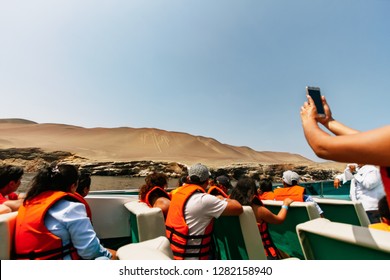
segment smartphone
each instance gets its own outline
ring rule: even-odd
[[[307,94],[312,98],[316,107],[317,111],[318,117],[323,118],[325,117],[325,113],[322,101],[321,92],[319,87],[315,87],[307,86],[306,89]]]

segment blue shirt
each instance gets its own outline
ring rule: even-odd
[[[71,242],[76,249],[79,256],[84,259],[95,259],[101,257],[111,258],[111,253],[99,243],[101,242],[97,237],[90,220],[87,216],[85,207],[82,203],[69,201],[64,199],[62,199],[49,209],[45,217],[45,224],[49,231],[60,238],[64,246],[69,244]],[[63,259],[71,259],[70,254]]]

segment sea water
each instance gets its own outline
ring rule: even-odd
[[[110,190],[138,190],[145,182],[145,177],[138,177],[116,176],[91,176],[91,191]],[[18,192],[24,192],[28,189],[28,185],[33,177],[35,176],[35,173],[25,173],[22,178],[21,185],[18,190]],[[170,178],[168,182],[168,187],[172,189],[178,186],[178,178]]]

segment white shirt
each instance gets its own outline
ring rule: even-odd
[[[352,201],[361,201],[365,211],[378,210],[378,201],[385,195],[384,188],[381,178],[380,173],[378,168],[372,165],[365,165],[359,169],[351,181],[350,192],[350,197]]]
[[[349,167],[351,165],[348,165],[342,174],[337,175],[335,178],[340,180],[341,182],[342,180],[342,184],[344,184],[348,181],[350,181],[352,180],[355,173],[355,171],[353,175]],[[358,171],[358,167],[354,167],[356,168],[356,171]]]
[[[51,233],[61,238],[63,245],[67,245],[71,242],[76,249],[79,256],[84,259],[94,259],[100,257],[104,257],[111,258],[111,253],[101,245],[99,240],[97,237],[90,220],[87,216],[85,207],[82,203],[69,201],[64,199],[62,199],[49,209],[45,217],[45,225]],[[71,259],[69,255],[63,258],[66,259]]]
[[[196,192],[188,200],[185,209],[185,219],[187,224],[189,228],[189,235],[200,235],[204,234],[206,228],[209,224],[212,219],[220,216],[227,206],[227,202],[216,197],[212,195],[204,193]],[[189,240],[188,243],[190,245],[199,245],[201,241],[197,240]],[[187,250],[188,253],[197,252],[200,250]]]

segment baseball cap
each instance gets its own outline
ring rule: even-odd
[[[198,181],[198,179],[200,183],[202,183],[209,179],[210,175],[211,175],[207,167],[206,166],[199,163],[194,165],[189,168],[188,175],[191,179],[191,181]]]
[[[300,180],[300,176],[297,173],[290,170],[283,172],[283,176],[282,178],[285,183],[289,185],[293,185],[293,181],[296,181],[296,183]]]

